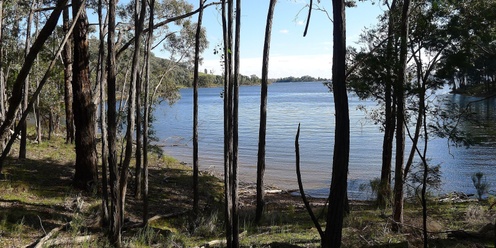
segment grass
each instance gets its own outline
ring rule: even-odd
[[[71,188],[74,159],[74,147],[65,143],[61,137],[53,136],[53,140],[28,145],[28,158],[21,160],[10,158],[6,161],[3,172],[5,176],[0,182],[0,247],[21,247],[31,244],[55,228],[70,223],[55,236],[53,240],[69,242],[82,237],[91,238],[79,243],[77,247],[110,247],[105,234],[106,230],[100,226],[100,197]],[[194,247],[203,245],[213,240],[222,240],[224,236],[223,189],[222,180],[204,173],[200,178],[201,214],[197,220],[192,219],[190,212],[192,201],[192,173],[189,167],[170,157],[153,155],[151,159],[150,176],[150,216],[166,216],[152,221],[148,227],[125,228],[123,235],[124,244],[128,247]],[[267,194],[267,206],[265,215],[258,225],[254,223],[254,194],[241,195],[240,215],[241,243],[242,247],[319,247],[319,233],[311,222],[299,198],[284,194]],[[351,202],[351,213],[345,219],[343,233],[343,247],[421,247],[421,209],[417,203],[407,203],[405,207],[405,225],[402,233],[395,233],[390,230],[392,213],[390,208],[385,210],[376,209],[371,202]],[[430,247],[491,247],[494,241],[489,237],[456,239],[449,237],[447,231],[460,230],[475,232],[494,221],[495,211],[489,209],[489,202],[442,203],[432,198],[429,204]],[[130,177],[126,209],[127,224],[141,223],[142,201],[133,197],[134,184]],[[325,203],[323,199],[312,199],[315,214],[320,215]],[[323,227],[326,213],[319,219]],[[64,242],[63,247],[71,247],[76,245]],[[210,247],[223,247],[222,242]],[[13,149],[12,155],[16,155],[17,149]]]

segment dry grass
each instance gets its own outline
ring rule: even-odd
[[[72,145],[66,145],[61,137],[55,137],[52,141],[39,144],[29,144],[28,159],[22,160],[11,158],[4,164],[4,179],[0,181],[0,247],[21,247],[32,244],[51,230],[66,225],[51,239],[60,242],[59,247],[73,247],[76,239],[88,238],[79,243],[77,247],[106,247],[110,246],[100,225],[100,202],[97,196],[74,190],[71,186],[71,178],[73,174],[74,150]],[[201,178],[201,215],[196,221],[189,216],[192,200],[192,178],[190,168],[168,157],[152,156],[150,172],[150,216],[163,216],[153,221],[145,228],[136,227],[141,221],[142,202],[133,197],[134,183],[130,180],[126,209],[126,221],[124,229],[124,244],[130,247],[194,247],[223,238],[223,228],[222,181],[205,173]],[[319,234],[311,223],[300,199],[285,192],[267,195],[267,211],[260,225],[253,224],[255,196],[253,185],[241,184],[240,215],[240,226],[243,232],[241,243],[243,247],[319,247]],[[343,238],[343,247],[422,247],[421,226],[421,210],[417,204],[409,203],[405,209],[405,225],[402,233],[391,232],[391,210],[378,210],[369,202],[352,202],[350,215],[346,217]],[[432,201],[429,206],[430,247],[471,247],[492,246],[493,236],[485,236],[456,239],[448,237],[449,231],[462,230],[475,233],[489,223],[494,223],[495,214],[487,202],[443,203]],[[315,212],[319,216],[326,203],[324,199],[310,199]],[[325,212],[320,219],[324,226]]]

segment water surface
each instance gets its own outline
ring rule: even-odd
[[[295,158],[294,141],[298,123],[301,123],[300,148],[302,176],[305,188],[317,196],[327,196],[330,181],[334,132],[334,114],[333,97],[326,86],[318,82],[310,83],[275,83],[269,86],[269,92],[267,114],[266,183],[285,189],[296,189]],[[350,198],[368,198],[367,191],[360,190],[360,185],[369,183],[369,181],[380,176],[382,145],[383,134],[380,129],[359,106],[365,107],[369,112],[378,106],[374,101],[363,101],[350,94],[349,100],[350,120],[350,145],[349,188]],[[461,191],[468,193],[475,193],[471,178],[472,174],[479,171],[483,172],[489,181],[494,181],[496,174],[493,169],[496,158],[496,142],[490,141],[469,148],[449,146],[446,139],[432,138],[429,143],[428,152],[431,164],[441,164],[443,186],[441,192]],[[153,124],[156,134],[166,153],[188,163],[192,163],[192,89],[181,89],[181,99],[171,107],[165,103],[158,106],[155,112],[156,120]],[[221,96],[222,88],[200,88],[199,93],[199,153],[201,169],[213,171],[223,173],[223,100]],[[256,168],[259,124],[260,86],[245,86],[240,88],[239,111],[239,175],[242,181],[256,182]],[[479,113],[479,118],[489,118],[490,122],[494,122],[496,104],[492,101],[471,104],[471,110]],[[441,95],[437,97],[462,104],[466,104],[476,99],[458,96]],[[490,132],[481,127],[481,132],[491,136]],[[407,152],[410,149],[407,141]]]

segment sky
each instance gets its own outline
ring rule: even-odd
[[[304,30],[308,9],[304,7],[309,3],[309,0],[279,0],[276,5],[274,13],[269,62],[269,78],[279,78],[291,76],[298,77],[308,75],[314,77],[331,78],[332,58],[332,23],[327,14],[321,11],[313,11],[307,36],[303,37]],[[261,76],[263,44],[264,40],[267,13],[269,4],[269,0],[243,0],[241,11],[241,29],[240,74],[249,76],[254,75]],[[357,1],[357,8],[346,8],[347,28],[347,45],[355,45],[363,29],[377,23],[377,16],[384,12],[385,6],[373,5],[371,1],[361,2]],[[222,29],[219,11],[214,7],[210,7],[205,10],[203,18],[203,24],[207,30],[207,38],[209,42],[209,46],[202,55],[204,59],[200,68],[202,72],[206,69],[220,75],[222,71],[220,63],[220,56],[213,53],[214,46],[222,44]],[[331,0],[322,0],[320,6],[328,10],[332,16]],[[198,0],[186,0],[192,4],[197,8]],[[194,16],[192,20],[196,21],[198,16]]]
[[[310,76],[330,79],[332,66],[332,23],[327,14],[321,11],[313,10],[307,35],[303,37],[304,29],[307,17],[309,0],[278,0],[275,9],[272,30],[269,64],[269,78],[273,78]],[[256,75],[261,78],[262,56],[267,13],[270,0],[243,0],[241,11],[241,32],[240,73],[247,76]],[[207,31],[207,38],[210,46],[202,53],[203,62],[200,66],[200,72],[207,71],[217,75],[222,74],[220,55],[214,55],[214,48],[222,43],[222,34],[221,15],[217,7],[211,6],[204,11],[203,24]],[[363,29],[377,24],[377,17],[384,12],[385,6],[371,3],[380,1],[357,1],[357,7],[346,9],[347,33],[347,46],[355,45]],[[320,7],[326,9],[332,17],[332,9],[331,0],[320,0]],[[169,54],[161,50],[162,45],[153,51],[157,57],[169,58]],[[89,13],[90,22],[97,23],[97,18],[95,13]],[[197,9],[199,0],[186,0]],[[191,21],[197,22],[197,15],[193,15]],[[128,3],[129,0],[121,0],[119,4]],[[319,1],[315,0],[314,4]],[[210,0],[206,3],[214,1]]]

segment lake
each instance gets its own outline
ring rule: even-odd
[[[309,83],[275,83],[270,85],[268,91],[266,158],[266,184],[289,190],[297,188],[295,168],[295,156],[294,141],[298,124],[301,123],[300,146],[302,176],[305,188],[311,195],[319,197],[327,197],[330,183],[334,132],[334,115],[333,96],[326,86],[319,82]],[[476,145],[469,148],[449,146],[447,139],[431,137],[428,149],[428,156],[432,165],[441,164],[442,186],[438,193],[456,192],[475,193],[471,177],[476,172],[483,172],[489,183],[496,179],[496,172],[493,168],[496,157],[496,141],[490,138],[494,132],[487,128],[465,124],[464,128],[468,130],[477,128],[478,134],[489,137],[480,145]],[[351,93],[349,99],[350,129],[349,195],[351,199],[362,199],[370,197],[370,191],[364,190],[360,185],[367,185],[372,179],[380,177],[383,132],[361,108],[366,107],[368,112],[377,107],[376,102],[360,100]],[[154,114],[156,119],[153,124],[159,144],[163,146],[165,153],[187,163],[192,163],[192,89],[180,89],[181,99],[171,106],[164,102],[156,107]],[[223,100],[221,96],[222,88],[200,88],[199,93],[199,146],[200,170],[223,173]],[[239,111],[239,176],[242,181],[256,182],[256,169],[259,120],[260,86],[244,86],[240,88]],[[478,118],[495,123],[495,100],[470,104],[471,109],[478,114]],[[463,96],[438,93],[437,98],[462,104],[466,104],[477,99]],[[405,149],[409,152],[411,146],[408,141]]]

